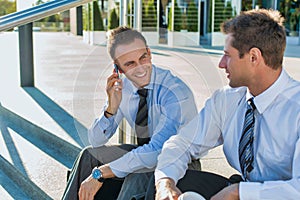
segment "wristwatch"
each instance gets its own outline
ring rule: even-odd
[[[92,175],[93,179],[95,179],[102,183],[106,180],[102,177],[103,175],[101,171],[101,170],[96,167],[92,170]]]

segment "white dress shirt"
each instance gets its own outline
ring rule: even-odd
[[[254,140],[254,161],[253,165],[254,169],[247,175],[248,182],[241,182],[239,188],[240,199],[300,199],[300,83],[294,80],[283,70],[280,76],[276,82],[264,92],[253,99],[256,106],[255,115]],[[191,157],[199,158],[206,154],[208,150],[223,144],[224,153],[229,164],[235,169],[241,172],[239,160],[239,142],[242,132],[247,104],[246,102],[251,96],[246,87],[234,88],[227,87],[215,92],[198,115],[188,125],[181,129],[178,135],[172,136],[170,140],[166,142],[159,159],[155,174],[156,181],[161,178],[165,177],[169,177],[177,181],[183,177],[187,168],[187,164]]]
[[[157,162],[157,157],[161,151],[163,143],[173,135],[175,135],[180,127],[186,124],[198,114],[193,94],[187,85],[181,80],[170,73],[170,71],[159,68],[153,65],[150,84],[143,88],[148,88],[147,104],[148,102],[148,126],[151,139],[149,143],[135,149],[126,154],[122,157],[108,164],[116,177],[124,177],[128,174],[141,169],[150,169],[156,166]],[[126,78],[123,79],[122,101],[116,114],[110,118],[106,118],[103,114],[98,118],[95,121],[88,133],[90,144],[94,147],[105,145],[115,132],[121,120],[125,118],[134,130],[137,110],[138,110],[139,98],[136,87]]]

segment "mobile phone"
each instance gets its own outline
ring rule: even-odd
[[[114,64],[114,68],[116,73],[117,73],[118,77],[119,80],[120,77],[119,68],[117,64]],[[115,82],[114,84],[115,86],[119,86],[121,84],[119,82]],[[117,89],[118,91],[118,88]]]
[[[114,67],[116,74],[117,72],[118,78],[120,78],[119,69],[118,65],[116,64],[114,64]]]

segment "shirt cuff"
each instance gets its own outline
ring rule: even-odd
[[[111,162],[109,165],[112,171],[115,175],[117,177],[122,178],[128,175],[128,174],[133,172],[135,167],[138,166],[138,163],[130,156],[131,152],[128,152],[120,158],[116,160]]]
[[[164,170],[158,169],[156,169],[155,172],[155,184],[159,179],[164,178],[168,178],[166,177],[173,179],[176,185],[178,181],[178,180],[182,178],[180,171],[182,170],[178,170],[173,164],[173,166],[169,166],[163,169]],[[185,174],[184,172],[183,174]]]
[[[93,147],[98,147],[104,145],[109,139],[113,133],[110,131],[111,127],[110,125],[114,122],[109,120],[114,120],[112,119],[108,119],[104,116],[102,115],[100,118],[96,119],[93,125],[88,131],[88,139],[90,143]]]
[[[157,170],[155,172],[155,183],[157,183],[159,179],[165,178],[168,177],[163,171]]]
[[[253,200],[260,199],[259,194],[259,189],[257,188],[262,187],[261,184],[262,183],[252,182],[240,182],[239,185],[239,196],[241,200]]]
[[[102,132],[105,133],[108,127],[110,127],[111,124],[113,124],[114,118],[114,116],[107,118],[104,116],[104,113],[101,118],[99,120],[100,123],[99,124],[100,130],[104,131]]]

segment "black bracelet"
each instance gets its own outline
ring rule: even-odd
[[[103,112],[112,116],[115,115],[111,113],[106,110]]]

